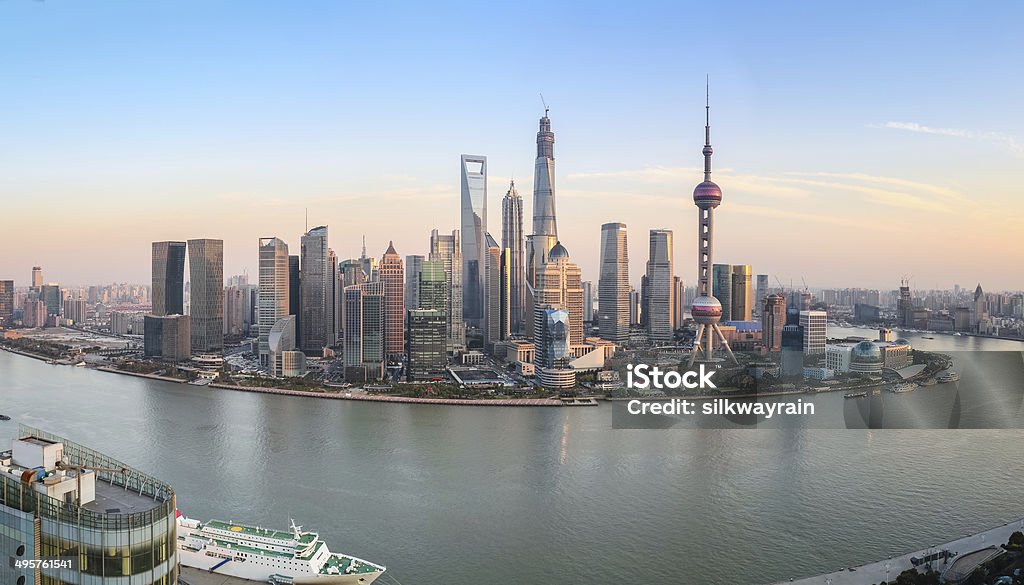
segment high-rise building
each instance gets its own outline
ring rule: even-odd
[[[194,239],[188,241],[191,290],[190,303],[190,322],[192,346],[192,353],[217,352],[223,350],[223,241],[215,239]]]
[[[533,235],[541,234],[558,238],[555,207],[555,178],[553,147],[555,138],[548,115],[548,109],[545,107],[545,115],[540,119],[537,137],[537,155],[535,163],[533,214]]]
[[[327,255],[327,274],[325,278],[327,291],[326,315],[325,320],[327,324],[327,347],[333,347],[338,343],[341,324],[341,300],[342,288],[340,282],[339,264],[337,255],[332,249],[328,248]]]
[[[186,315],[144,315],[144,356],[171,362],[177,362],[187,360],[191,357],[192,335],[191,337],[190,317]]]
[[[674,299],[673,308],[673,321],[677,329],[680,328],[685,320],[685,315],[687,304],[685,289],[682,279],[675,275],[673,278]]]
[[[650,340],[659,343],[672,342],[675,329],[675,298],[673,254],[673,231],[665,229],[651,229],[650,234],[650,245],[646,276],[647,284],[647,301],[642,309],[647,313],[645,319]]]
[[[752,286],[752,271],[750,265],[733,265],[732,268],[731,318],[736,321],[748,321],[752,320],[753,302],[754,296]]]
[[[566,322],[568,341],[571,345],[582,345],[584,337],[584,293],[582,285],[580,268],[570,260],[569,253],[561,243],[557,243],[549,252],[547,262],[541,266],[536,276],[536,284],[534,290],[535,310],[557,309],[566,312],[567,318]]]
[[[407,255],[405,258],[405,304],[407,310],[419,308],[419,286],[420,274],[425,257],[421,255]]]
[[[409,325],[409,359],[407,373],[408,381],[427,381],[443,379],[446,365],[446,318],[443,312],[435,309],[412,309],[408,311]]]
[[[558,241],[555,207],[555,193],[553,144],[555,139],[548,114],[549,109],[545,108],[545,114],[540,120],[536,139],[537,155],[535,162],[532,233],[527,237],[524,263],[526,272],[524,315],[527,334],[532,336],[532,328],[535,322],[529,315],[536,315],[533,306],[533,290],[536,274],[541,265],[546,262],[548,253]]]
[[[510,319],[509,292],[510,277],[502,259],[508,257],[507,250],[503,251],[491,235],[486,233],[487,249],[485,259],[485,311],[483,327],[485,346],[489,351],[493,349],[494,344],[508,337],[508,326]]]
[[[243,335],[245,330],[246,315],[245,310],[247,305],[246,301],[247,291],[243,286],[228,286],[224,293],[224,332],[225,336],[236,337]]]
[[[385,361],[384,344],[384,285],[380,280],[357,285],[345,287],[345,330],[344,359],[346,379],[354,381],[380,379],[383,375]]]
[[[258,292],[259,354],[261,365],[269,368],[272,367],[269,342],[270,331],[278,321],[290,314],[289,256],[287,244],[280,239],[271,237],[259,239],[259,287]]]
[[[166,585],[178,583],[178,557],[175,538],[176,496],[171,486],[108,456],[44,431],[22,425],[0,462],[0,523],[3,527],[2,543],[5,560],[0,568],[0,581],[5,585],[101,584]],[[22,561],[48,558],[73,559],[74,569],[59,568],[20,567]]]
[[[328,332],[333,330],[333,284],[329,280],[333,272],[328,261],[328,226],[319,226],[311,229],[301,237],[301,261],[299,291],[299,325],[298,348],[309,355],[322,355],[323,348],[333,344]]]
[[[509,297],[510,331],[514,333],[521,333],[523,329],[525,294],[525,270],[524,261],[525,249],[523,225],[523,201],[515,187],[514,181],[510,181],[510,187],[502,201],[502,238],[501,245],[503,249],[507,250],[507,258],[509,278]]]
[[[897,318],[898,324],[902,327],[912,327],[912,321],[913,303],[908,280],[904,279],[901,283],[899,290],[899,296],[897,306]]]
[[[774,294],[765,297],[761,313],[762,331],[762,343],[769,352],[778,352],[782,350],[782,339],[783,329],[786,324],[786,309],[785,296]]]
[[[13,319],[14,309],[14,280],[0,280],[0,325],[9,325]]]
[[[563,309],[539,302],[535,304],[534,321],[535,366],[538,382],[547,389],[563,391],[575,387],[575,370],[569,366],[571,351],[569,312]]]
[[[461,244],[459,231],[455,230],[449,235],[442,235],[435,229],[431,232],[429,260],[442,262],[444,267],[446,280],[446,304],[448,347],[450,354],[465,349],[465,323],[463,317],[463,264],[461,256]]]
[[[183,292],[184,288],[184,270],[187,242],[179,241],[152,242],[152,315],[184,314]]]
[[[405,318],[406,314],[405,299],[405,279],[403,261],[394,248],[393,242],[389,242],[389,246],[382,258],[380,265],[380,278],[383,284],[384,296],[384,346],[385,355],[390,359],[400,360],[405,352]]]
[[[301,319],[301,259],[300,255],[288,255],[288,286],[289,290],[287,314],[295,317],[295,323],[296,341],[298,345],[302,326]]]
[[[284,376],[286,361],[294,362],[296,358],[289,356],[297,351],[296,317],[292,315],[285,315],[272,326],[268,335],[268,368],[271,376]]]
[[[46,305],[41,299],[29,298],[24,301],[22,320],[23,324],[27,327],[33,328],[38,327],[44,327],[46,324],[47,314]]]
[[[43,280],[42,268],[38,266],[34,266],[32,269],[31,280],[31,285],[30,290],[36,292],[40,291],[44,281]]]
[[[827,312],[818,310],[801,310],[799,314],[799,325],[803,333],[803,349],[805,355],[823,355],[825,352],[825,348],[827,337]]]
[[[46,306],[46,310],[48,315],[60,316],[62,314],[63,300],[63,295],[59,284],[53,283],[42,285],[40,297],[44,302]]]
[[[769,285],[769,276],[766,274],[758,274],[756,277],[756,297],[754,300],[754,306],[758,309],[762,308],[765,299],[768,295]]]
[[[599,302],[598,308],[600,336],[607,340],[618,342],[628,341],[630,318],[630,291],[628,271],[627,235],[625,223],[605,223],[601,229],[600,274],[598,290]]]
[[[594,316],[594,304],[593,285],[592,281],[583,281],[581,284],[584,296],[584,309],[583,313],[584,323],[592,323]]]
[[[487,160],[485,156],[462,154],[460,170],[461,180],[461,239],[463,290],[463,314],[468,323],[478,328],[483,325],[485,306],[485,269],[487,217]]]
[[[703,361],[715,362],[714,354],[713,334],[717,333],[722,346],[734,362],[738,363],[729,346],[718,324],[723,315],[723,308],[729,305],[713,295],[712,284],[714,211],[722,202],[722,192],[719,186],[712,181],[712,159],[713,151],[710,139],[710,108],[708,100],[706,108],[705,143],[702,152],[704,159],[704,180],[695,187],[693,194],[694,203],[699,208],[698,221],[698,294],[691,307],[691,315],[699,326],[688,366],[692,367],[698,356],[703,353]]]
[[[436,310],[446,317],[446,336],[447,334],[447,312],[449,308],[447,286],[447,275],[443,262],[439,260],[426,260],[421,265],[418,286],[419,291],[418,295],[419,301],[417,308],[430,309]]]
[[[733,320],[732,313],[732,266],[727,264],[714,264],[712,268],[713,284],[713,296],[719,301],[722,306],[722,320]]]
[[[87,318],[87,303],[85,299],[69,299],[64,302],[64,318],[70,320],[76,326],[85,322]]]
[[[637,290],[633,287],[630,287],[629,306],[629,323],[632,328],[641,324],[643,316],[643,307],[642,292]]]

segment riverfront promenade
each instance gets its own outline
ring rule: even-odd
[[[452,399],[436,398],[423,398],[369,394],[357,390],[321,391],[290,390],[277,388],[269,388],[211,383],[207,387],[240,391],[317,398],[385,402],[471,406],[511,406],[515,407],[542,406],[548,407],[563,406],[563,401],[558,399]]]
[[[789,584],[798,585],[874,585],[887,580],[893,582],[900,573],[908,569],[914,568],[911,562],[911,557],[923,557],[931,553],[948,550],[958,555],[945,561],[940,560],[933,563],[933,568],[941,572],[958,559],[969,553],[993,546],[997,549],[1008,541],[1010,535],[1015,531],[1022,530],[1024,519],[1018,519],[973,535],[963,537],[944,544],[937,543],[931,547],[908,553],[885,560],[869,563],[844,570],[801,579],[781,581],[777,585]],[[923,572],[927,569],[923,565],[917,569]]]

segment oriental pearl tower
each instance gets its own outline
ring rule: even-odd
[[[700,353],[702,362],[717,362],[721,360],[713,357],[713,336],[716,332],[722,346],[734,363],[738,363],[718,325],[722,315],[722,305],[711,293],[710,280],[712,272],[714,209],[719,206],[722,200],[722,192],[719,186],[711,180],[712,171],[711,162],[713,151],[710,141],[710,120],[709,89],[706,88],[706,117],[704,154],[704,181],[695,187],[692,198],[699,210],[698,219],[698,273],[699,277],[698,294],[691,307],[691,314],[698,325],[698,329],[689,363],[691,368]]]

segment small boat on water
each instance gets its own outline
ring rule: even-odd
[[[845,394],[844,397],[846,399],[854,399],[868,396],[866,391],[860,391],[862,392],[857,392]]]
[[[939,384],[940,383],[948,383],[960,381],[960,377],[958,373],[954,371],[947,371],[939,376],[937,380]]]
[[[932,336],[922,336],[923,339],[927,339],[931,340],[932,339],[936,339]]]
[[[11,420],[11,417],[3,414],[0,414],[0,421],[7,421]]]

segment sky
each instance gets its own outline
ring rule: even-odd
[[[258,237],[280,236],[296,251],[305,226],[329,225],[331,246],[341,258],[358,257],[364,234],[369,254],[380,257],[391,239],[400,255],[427,253],[430,229],[449,231],[459,226],[459,154],[488,156],[488,229],[500,240],[501,200],[512,177],[524,199],[529,232],[537,123],[546,100],[555,134],[556,200],[560,239],[589,280],[597,281],[601,223],[627,223],[631,278],[637,285],[647,259],[648,229],[669,228],[675,231],[675,272],[689,285],[696,277],[696,212],[691,191],[701,179],[705,77],[710,76],[715,176],[725,195],[716,215],[715,262],[752,265],[754,272],[816,287],[894,288],[907,276],[916,289],[982,285],[988,290],[1022,290],[1024,144],[1022,3],[708,2],[303,2],[2,0],[0,12],[0,278],[27,285],[32,265],[43,266],[45,280],[76,285],[150,281],[150,241],[207,237],[225,240],[225,277],[247,271],[255,281]]]

